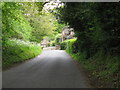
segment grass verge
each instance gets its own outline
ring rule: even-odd
[[[19,40],[11,39],[13,40],[8,40],[3,43],[2,56],[2,65],[3,69],[7,68],[17,63],[25,61],[29,59],[33,58],[41,53],[42,51],[41,47],[35,43],[27,42]]]
[[[82,64],[83,67],[88,70],[89,74],[89,78],[91,82],[91,85],[96,88],[118,88],[120,84],[120,78],[119,76],[120,74],[118,66],[119,66],[119,62],[118,62],[120,58],[119,56],[112,56],[108,54],[109,55],[103,55],[102,52],[98,52],[95,56],[89,59],[85,59],[85,54],[83,53],[78,53],[76,54],[70,53],[67,50],[67,54],[68,52],[74,60],[76,60],[81,64]]]

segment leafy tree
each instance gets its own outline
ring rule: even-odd
[[[75,44],[76,46],[76,51],[79,52],[85,52],[87,57],[88,58],[92,56],[98,51],[102,48],[103,49],[105,54],[109,52],[110,53],[116,52],[116,53],[120,52],[118,50],[120,42],[120,37],[119,39],[120,32],[119,22],[118,22],[120,19],[118,15],[120,7],[119,3],[94,3],[96,2],[87,3],[83,2],[81,3],[71,2],[73,3],[67,2],[66,1],[64,8],[60,8],[59,11],[62,14],[59,14],[60,17],[62,21],[66,22],[66,24],[68,24],[75,29],[75,33],[78,38]]]
[[[29,40],[31,36],[32,28],[29,23],[24,17],[22,14],[21,10],[20,12],[21,5],[19,3],[11,2],[6,2],[3,4],[2,11],[2,26],[3,40],[9,38],[16,38],[25,40]]]
[[[30,23],[31,26],[33,27],[32,36],[30,40],[33,41],[35,41],[40,42],[43,38],[45,36],[51,36],[53,32],[54,29],[55,31],[56,25],[55,27],[54,22],[56,22],[56,20],[51,13],[47,12],[45,12],[45,11],[41,9],[43,5],[42,1],[41,3],[39,2],[38,4],[37,2],[35,3],[28,2],[30,3],[21,3],[23,7],[23,13],[26,18]]]

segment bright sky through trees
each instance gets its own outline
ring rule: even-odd
[[[43,9],[46,11],[56,9],[54,8],[58,8],[64,5],[60,0],[55,0],[57,1],[49,1],[49,2],[45,4]]]

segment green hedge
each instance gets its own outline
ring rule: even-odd
[[[70,40],[66,40],[60,43],[61,47],[62,50],[66,50],[66,52],[71,53],[75,52],[74,51],[74,44],[76,40],[77,39],[68,39]]]
[[[12,64],[24,61],[34,57],[40,54],[42,51],[41,47],[36,43],[27,42],[19,40],[6,40],[8,41],[4,41],[3,43],[2,62],[3,68],[5,68],[11,66]]]

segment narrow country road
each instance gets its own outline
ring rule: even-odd
[[[87,81],[86,78],[80,71],[76,65],[73,61],[72,59],[65,51],[61,50],[45,50],[47,51],[43,51],[43,53],[35,58],[22,64],[12,68],[3,72],[3,88],[89,88],[90,86]]]

